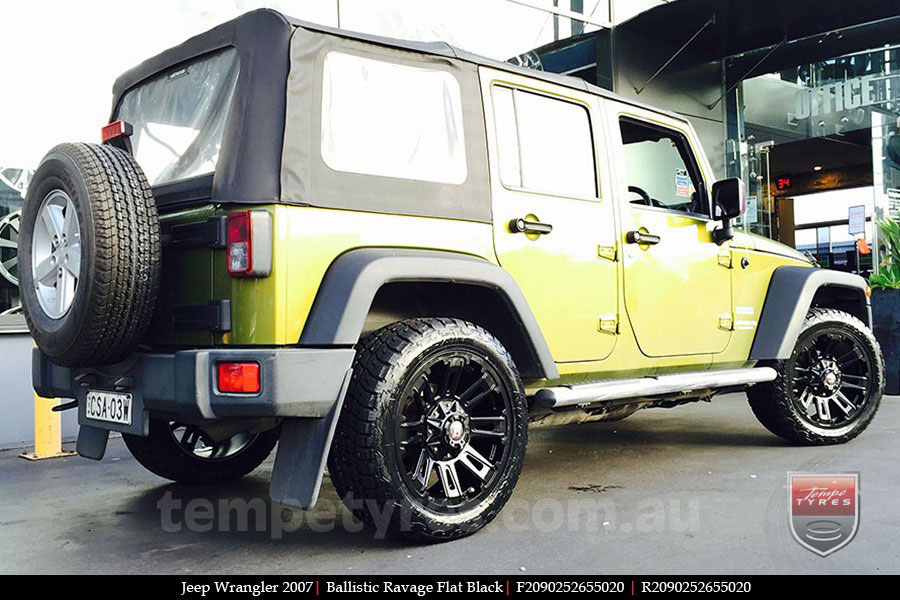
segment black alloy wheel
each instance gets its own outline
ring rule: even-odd
[[[527,441],[527,405],[522,381],[509,353],[493,335],[477,325],[454,318],[421,318],[396,322],[373,333],[358,343],[353,375],[341,412],[327,466],[336,490],[356,517],[373,528],[419,542],[442,542],[470,535],[492,521],[509,498],[521,472]]]
[[[439,512],[461,511],[476,505],[484,498],[509,460],[509,445],[512,422],[511,392],[495,368],[467,347],[444,347],[427,357],[412,375],[403,393],[395,434],[398,463],[403,465],[403,480],[411,495],[426,508]]]
[[[863,340],[847,328],[831,326],[817,330],[815,335],[809,336],[798,346],[796,357],[791,364],[792,382],[791,399],[799,415],[814,426],[831,429],[842,427],[856,419],[863,411],[872,398],[875,385],[874,366],[874,357],[865,351]]]
[[[880,348],[871,330],[858,318],[839,310],[827,308],[812,308],[808,313],[790,358],[770,363],[779,375],[774,381],[753,386],[746,392],[755,417],[771,432],[792,442],[805,445],[820,445],[844,443],[859,435],[869,424],[878,410],[884,387],[884,364]]]
[[[280,433],[280,426],[264,431],[247,431],[237,433],[225,439],[217,441],[198,426],[151,418],[147,437],[123,433],[123,439],[130,452],[140,464],[158,476],[188,485],[210,485],[228,482],[248,474],[266,460],[277,443]]]
[[[210,437],[199,427],[195,425],[169,422],[169,431],[178,447],[188,455],[201,460],[209,461],[224,460],[235,456],[249,447],[257,438],[260,434],[248,432],[241,432],[223,440],[217,441]]]

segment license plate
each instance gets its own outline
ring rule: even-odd
[[[103,391],[88,391],[86,398],[85,416],[90,419],[107,422],[128,425],[132,425],[132,395],[127,393],[118,393]]]

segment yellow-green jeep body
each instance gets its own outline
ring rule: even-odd
[[[778,365],[790,359],[812,310],[836,310],[870,325],[866,282],[856,276],[819,269],[794,249],[734,228],[743,189],[735,179],[717,183],[690,122],[679,115],[645,106],[572,78],[531,71],[477,57],[442,44],[416,44],[359,35],[293,21],[271,11],[255,11],[136,66],[116,82],[112,120],[141,120],[141,105],[126,99],[147,82],[178,78],[196,61],[232,48],[238,69],[213,172],[153,186],[163,243],[159,297],[152,324],[129,360],[113,365],[58,367],[40,350],[35,350],[35,387],[41,394],[79,398],[82,455],[102,457],[108,429],[145,437],[152,418],[232,431],[281,426],[281,442],[272,483],[272,499],[290,506],[309,507],[315,502],[342,405],[366,336],[410,320],[448,318],[488,332],[508,352],[521,378],[531,421],[549,424],[622,417],[647,406],[669,406],[779,381]],[[379,114],[397,118],[397,105],[424,122],[432,96],[415,88],[417,80],[441,97],[440,126],[422,125],[422,143],[409,152],[407,174],[390,157],[357,151],[381,140],[387,153],[402,142],[383,137]],[[249,213],[261,224],[250,244],[271,261],[265,273],[248,276],[230,275],[229,215]],[[95,387],[132,393],[137,418],[129,425],[100,423],[85,416],[83,395]],[[260,366],[261,390],[255,394],[228,394],[217,387],[216,365],[222,361],[250,361]],[[413,86],[385,89],[372,82],[382,75]],[[143,141],[134,134],[134,154],[141,165]],[[435,131],[449,140],[445,146],[428,144]],[[372,87],[355,96],[348,92],[362,80]],[[448,420],[450,441],[458,427]]]

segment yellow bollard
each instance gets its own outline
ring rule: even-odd
[[[58,405],[58,399],[49,399],[38,396],[35,392],[34,397],[34,452],[20,454],[20,457],[30,460],[40,460],[74,455],[75,453],[62,450],[61,413],[52,411],[52,407]]]

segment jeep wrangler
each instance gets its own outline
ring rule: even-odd
[[[869,289],[861,277],[818,268],[797,251],[733,227],[745,206],[739,179],[716,181],[689,121],[573,79],[477,57],[447,45],[385,39],[294,21],[270,9],[243,15],[149,59],[116,80],[111,117],[98,143],[57,145],[44,158],[27,193],[18,245],[24,311],[35,342],[32,384],[41,396],[75,399],[60,407],[78,409],[80,455],[101,460],[110,431],[118,431],[136,460],[158,476],[191,485],[217,484],[241,477],[260,465],[278,443],[270,487],[271,500],[283,506],[309,509],[316,501],[326,467],[338,493],[362,522],[389,514],[391,531],[418,541],[450,540],[474,533],[498,515],[522,470],[529,425],[621,419],[642,408],[672,406],[745,390],[752,410],[768,431],[799,445],[846,443],[864,430],[878,409],[883,387],[883,360],[870,328]]]

